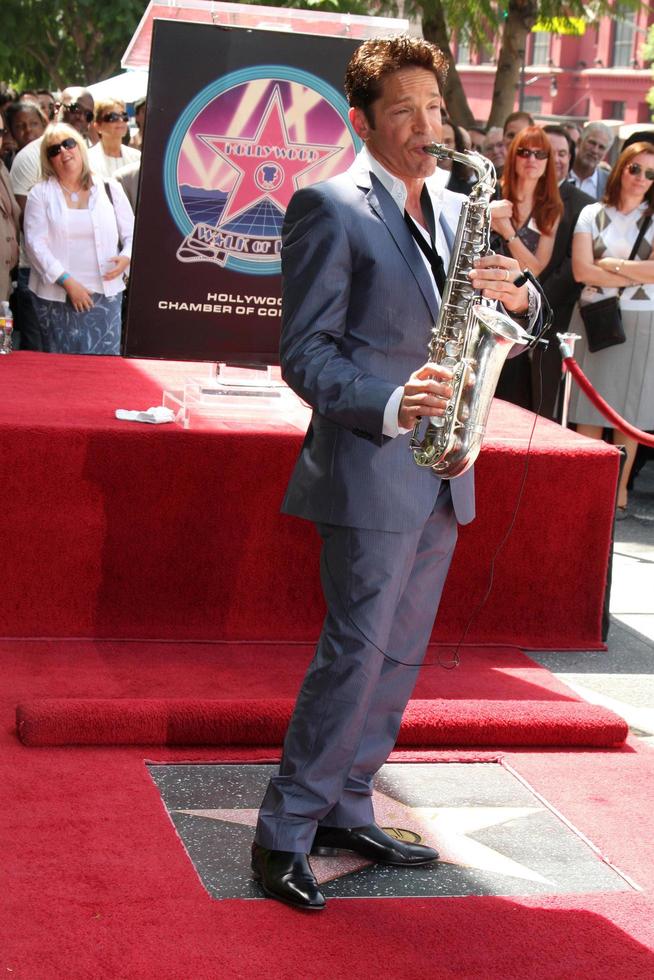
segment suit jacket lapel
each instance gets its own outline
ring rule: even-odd
[[[364,174],[359,171],[353,175],[358,186],[366,192],[366,198],[370,207],[385,224],[394,242],[415,279],[435,321],[438,315],[439,303],[434,287],[419,250],[413,239],[397,206],[389,194],[375,175],[368,172]]]

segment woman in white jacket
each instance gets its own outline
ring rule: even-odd
[[[114,181],[104,182],[91,174],[86,145],[77,131],[61,122],[47,127],[41,146],[42,180],[31,189],[27,200],[24,222],[25,243],[31,266],[29,285],[43,338],[43,349],[49,353],[120,354],[121,304],[125,273],[129,265],[133,232],[133,213],[122,188]]]

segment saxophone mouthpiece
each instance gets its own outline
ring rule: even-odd
[[[451,154],[445,146],[434,142],[423,146],[423,152],[441,159],[446,158]]]

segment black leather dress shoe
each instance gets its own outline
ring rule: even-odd
[[[438,859],[438,852],[431,847],[399,841],[388,835],[376,823],[355,828],[342,828],[318,826],[311,852],[313,854],[326,856],[335,855],[339,849],[351,850],[373,861],[386,864],[404,866],[416,866],[426,864]]]
[[[307,855],[302,853],[274,850],[263,847],[255,842],[252,846],[252,869],[255,880],[259,881],[266,895],[299,909],[312,911],[324,909],[326,903],[310,866]]]

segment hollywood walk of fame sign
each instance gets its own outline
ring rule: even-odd
[[[293,192],[347,170],[360,144],[351,126],[343,90],[344,69],[357,43],[349,39],[253,30],[225,29],[174,21],[155,21],[140,188],[131,273],[126,345],[127,355],[271,364],[277,364],[281,313],[281,238],[284,216]],[[179,66],[171,85],[170,64]]]

